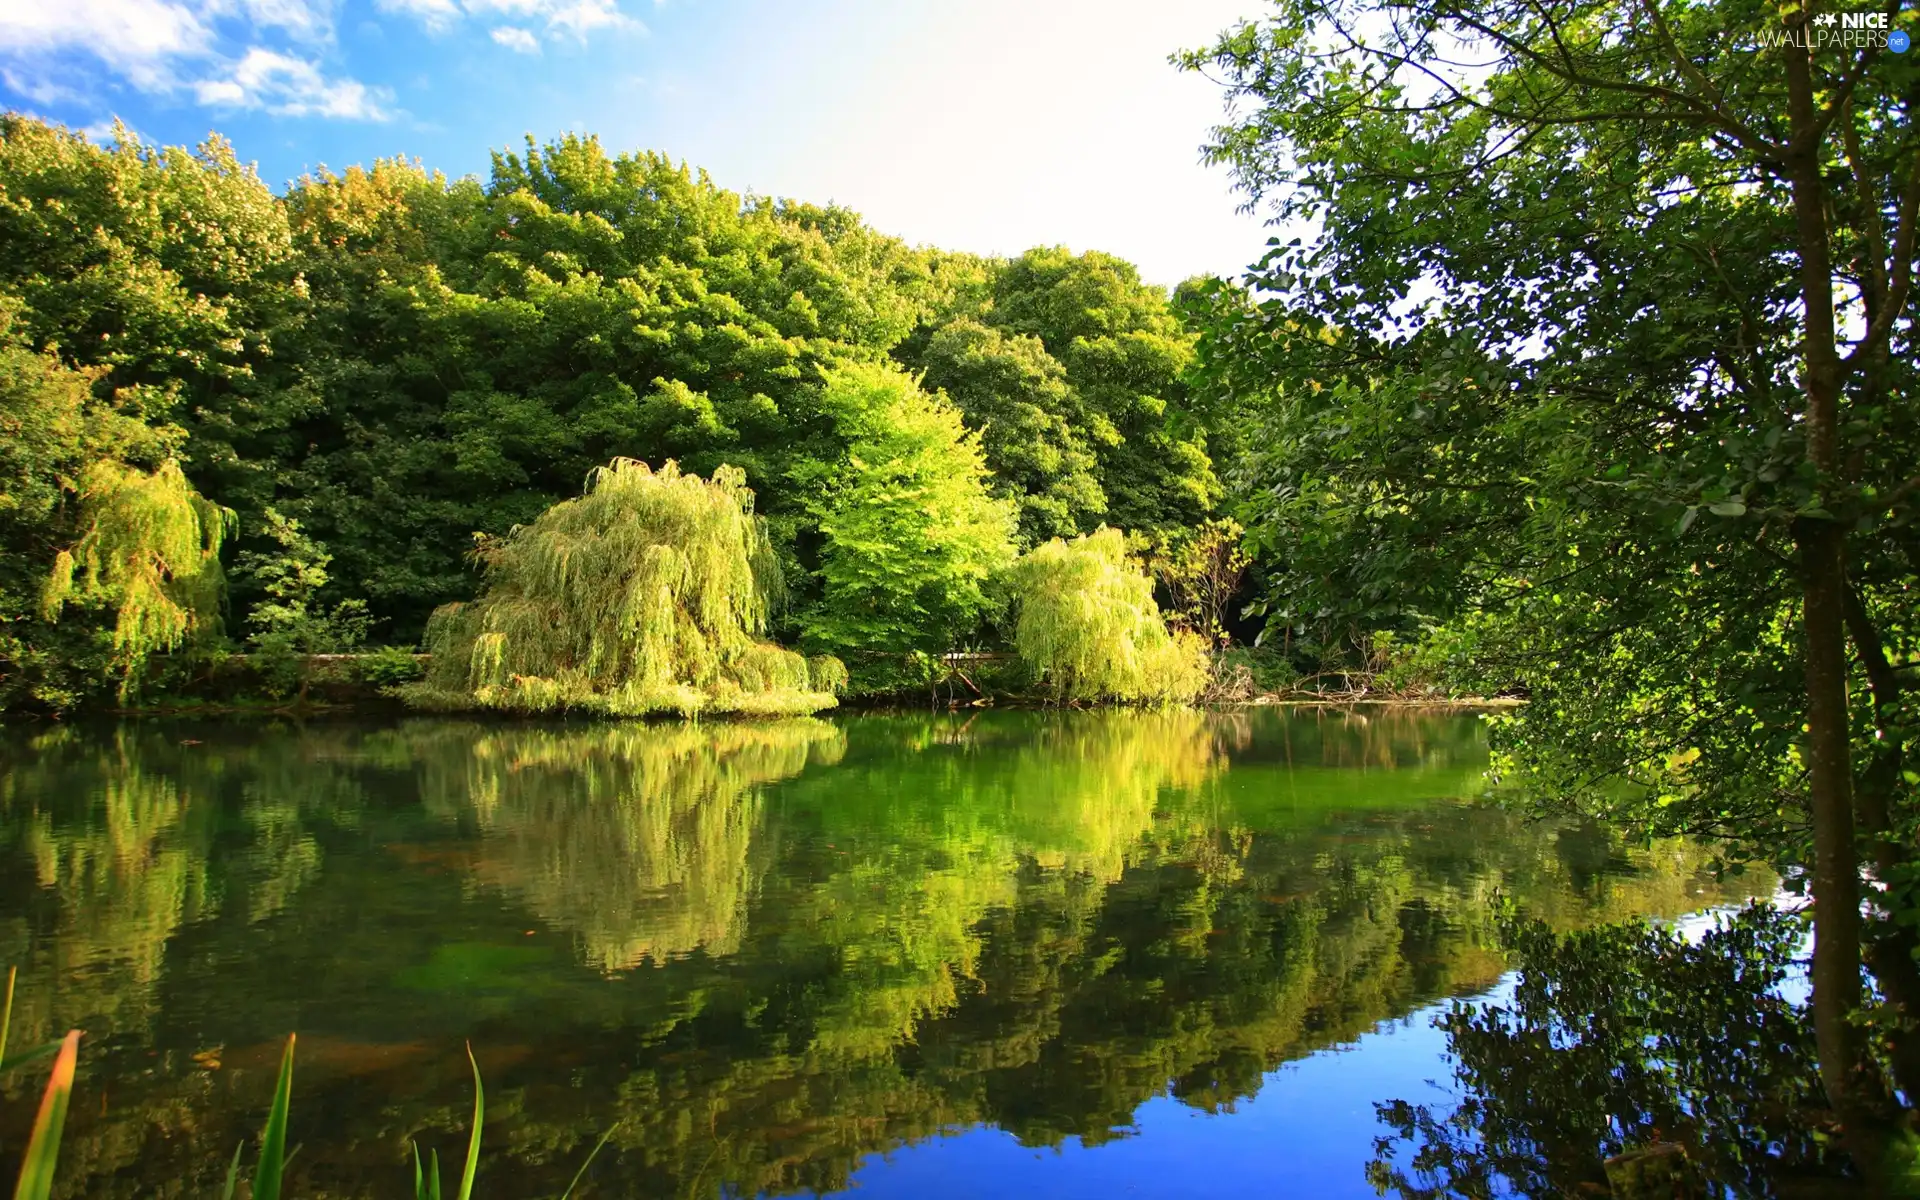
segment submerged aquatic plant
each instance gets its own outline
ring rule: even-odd
[[[635,460],[618,459],[592,473],[583,496],[556,504],[531,523],[482,544],[476,554],[485,566],[484,592],[473,603],[445,605],[430,620],[426,641],[433,656],[428,678],[401,693],[418,706],[532,711],[585,710],[627,717],[659,712],[771,715],[809,713],[835,704],[832,690],[845,676],[838,662],[809,660],[761,638],[782,588],[779,568],[741,470],[721,466],[710,479],[683,472],[670,460],[658,472]]]
[[[1154,599],[1152,579],[1127,555],[1125,537],[1118,529],[1106,527],[1068,542],[1057,538],[1029,552],[1012,569],[1013,590],[1019,608],[1014,641],[1020,657],[1057,700],[1186,703],[1198,696],[1208,679],[1204,641],[1185,630],[1170,632]]]

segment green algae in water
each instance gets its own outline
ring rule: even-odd
[[[553,992],[552,981],[540,973],[554,964],[554,954],[544,947],[468,942],[448,942],[436,946],[427,962],[397,972],[392,979],[395,986],[409,990],[442,993],[543,994]]]

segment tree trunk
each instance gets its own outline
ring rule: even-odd
[[[1861,1001],[1861,920],[1850,758],[1845,637],[1845,582],[1842,532],[1831,520],[1801,521],[1799,532],[1803,585],[1807,736],[1805,743],[1814,849],[1813,880],[1815,939],[1812,973],[1814,1020],[1822,1081],[1830,1101],[1850,1130],[1869,1115],[1859,1072],[1862,1058],[1859,1034],[1851,1018]]]
[[[1908,849],[1900,843],[1891,819],[1892,799],[1897,792],[1904,764],[1902,740],[1893,728],[1903,687],[1860,595],[1850,582],[1846,597],[1847,630],[1869,682],[1875,723],[1881,732],[1866,768],[1855,780],[1856,826],[1869,845],[1876,878],[1891,881],[1909,862]],[[1882,914],[1865,929],[1863,955],[1885,998],[1897,1008],[1902,1019],[1891,1024],[1887,1036],[1895,1082],[1910,1097],[1920,1097],[1920,1030],[1913,1023],[1920,1010],[1920,940],[1913,929]]]
[[[1844,528],[1831,516],[1799,518],[1794,525],[1802,575],[1806,736],[1805,747],[1814,856],[1812,875],[1815,935],[1812,987],[1816,1044],[1823,1087],[1845,1130],[1849,1153],[1871,1178],[1881,1166],[1881,1144],[1862,1038],[1853,1018],[1862,999],[1860,883],[1855,844],[1845,623],[1847,595]],[[1802,287],[1804,426],[1808,456],[1816,468],[1823,499],[1838,485],[1838,412],[1845,372],[1838,348],[1821,147],[1823,142],[1807,47],[1785,48],[1790,141],[1784,164],[1791,186]],[[1800,13],[1803,31],[1808,11]]]

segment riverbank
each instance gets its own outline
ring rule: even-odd
[[[103,706],[92,710],[93,715],[121,717],[221,717],[347,715],[396,715],[411,711],[391,690],[425,673],[430,655],[408,651],[384,650],[363,654],[326,654],[274,657],[233,653],[161,673],[162,683],[147,702]],[[1370,678],[1342,677],[1340,691],[1305,688],[1256,689],[1244,676],[1202,694],[1196,707],[1217,710],[1264,708],[1337,709],[1384,707],[1437,711],[1496,711],[1517,708],[1526,702],[1518,697],[1449,696],[1427,689],[1395,689]],[[841,710],[868,712],[983,709],[1107,708],[1077,701],[1062,705],[1045,695],[1005,686],[1000,679],[981,685],[959,673],[930,692],[917,689],[843,696]],[[1012,659],[1010,655],[952,655],[967,666]]]

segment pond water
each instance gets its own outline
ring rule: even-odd
[[[62,1195],[212,1195],[237,1140],[258,1134],[285,1034],[298,1030],[290,1196],[410,1196],[409,1141],[461,1162],[472,1092],[462,1043],[471,1042],[488,1091],[479,1195],[557,1195],[608,1128],[611,1135],[576,1196],[739,1197],[859,1190],[861,1196],[1366,1195],[1376,1100],[1428,1098],[1449,1072],[1429,1015],[1443,1000],[1496,989],[1506,968],[1493,932],[1502,897],[1562,928],[1641,914],[1674,916],[1769,890],[1771,879],[1716,884],[1706,851],[1677,842],[1630,848],[1594,825],[1533,823],[1476,803],[1486,756],[1480,724],[1467,715],[992,712],[691,726],[456,722],[18,726],[0,730],[0,961],[21,967],[12,1046],[87,1031],[61,1166]],[[0,1084],[0,1179],[10,1178],[40,1081],[21,1071]]]

